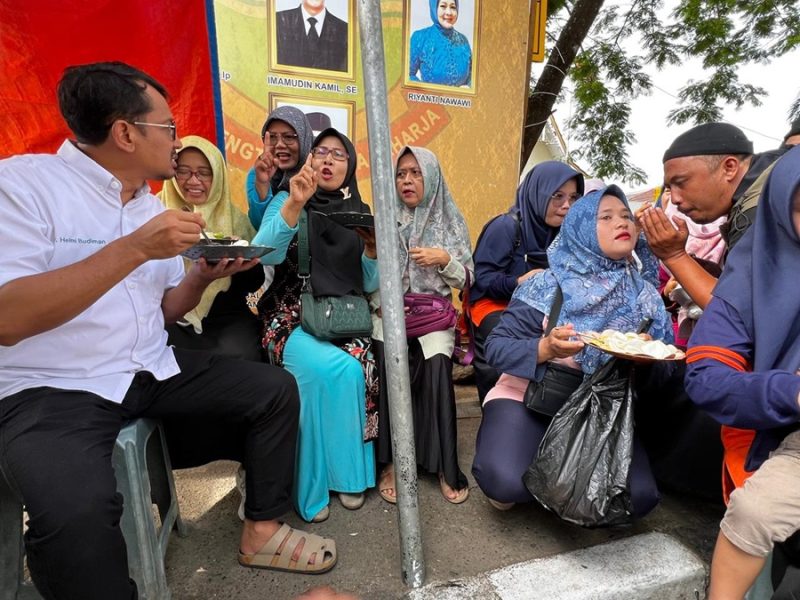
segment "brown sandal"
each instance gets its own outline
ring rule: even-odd
[[[456,490],[449,485],[445,480],[443,473],[439,473],[439,479],[441,492],[445,500],[453,504],[460,504],[466,501],[469,495],[469,488],[465,487],[459,490]],[[448,497],[448,491],[453,490],[458,494],[454,498]]]
[[[379,494],[386,502],[393,504],[397,504],[395,475],[393,465],[386,466],[380,476],[378,487]]]
[[[254,554],[245,554],[240,551],[238,555],[239,564],[246,567],[277,570],[309,574],[320,574],[331,570],[337,562],[337,554],[334,540],[295,529],[284,523],[280,528],[260,550]],[[304,541],[303,547],[297,560],[293,560],[293,555],[298,545]],[[316,553],[316,558],[313,564],[309,563],[311,556]]]

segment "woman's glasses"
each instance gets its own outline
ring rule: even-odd
[[[286,146],[297,144],[299,138],[298,134],[294,133],[275,133],[269,132],[266,136],[268,140],[270,145],[277,145],[281,140]]]
[[[195,171],[187,166],[180,166],[176,168],[176,179],[187,180],[194,176],[200,181],[205,182],[211,181],[213,178],[213,170],[205,168],[200,168]]]
[[[346,161],[349,157],[347,152],[338,148],[330,148],[326,146],[319,146],[312,148],[311,152],[316,157],[324,158],[329,155],[336,161]]]
[[[560,191],[555,193],[550,197],[550,201],[554,203],[554,205],[559,206],[563,206],[566,202],[571,206],[581,197],[580,194],[575,193],[571,194],[566,194]]]

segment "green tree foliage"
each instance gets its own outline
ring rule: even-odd
[[[706,75],[704,79],[689,81],[677,93],[676,107],[668,114],[668,124],[700,123],[722,119],[722,105],[741,107],[746,104],[758,106],[767,90],[739,80],[738,69],[742,64],[767,62],[800,46],[800,2],[793,0],[682,0],[677,4],[660,0],[633,0],[628,4],[603,0],[559,0],[551,9],[547,27],[555,42],[541,75],[531,91],[523,143],[523,161],[529,155],[562,91],[566,75],[571,79],[574,114],[569,124],[576,140],[574,158],[588,162],[594,175],[601,177],[620,178],[631,183],[644,183],[646,174],[627,157],[626,145],[636,139],[629,126],[631,100],[650,93],[654,83],[645,70],[652,66],[679,65],[690,57],[700,59]],[[789,117],[800,115],[799,100],[786,110]],[[796,73],[786,73],[791,85],[797,85]]]

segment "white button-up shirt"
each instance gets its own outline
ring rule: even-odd
[[[149,260],[115,285],[86,310],[61,326],[26,339],[10,347],[0,347],[0,399],[25,389],[43,386],[92,392],[112,401],[122,402],[136,371],[145,370],[162,380],[178,373],[179,368],[167,341],[161,304],[165,291],[178,285],[184,274],[182,259]],[[125,206],[120,199],[121,182],[66,140],[56,155],[23,155],[0,161],[0,286],[18,278],[50,271],[73,264],[90,256],[112,241],[132,232],[163,210],[162,204],[144,185]]]

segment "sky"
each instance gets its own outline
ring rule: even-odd
[[[677,106],[677,91],[688,83],[690,79],[698,80],[703,78],[703,70],[698,61],[691,61],[680,66],[658,71],[653,67],[649,73],[654,83],[652,94],[638,99],[632,104],[631,127],[638,141],[628,147],[628,152],[632,162],[647,173],[647,184],[642,186],[623,185],[624,189],[634,191],[661,184],[663,176],[661,157],[673,139],[693,125],[667,125],[667,114]],[[762,87],[768,91],[759,107],[746,106],[737,111],[734,107],[723,107],[724,120],[741,128],[753,142],[755,151],[760,152],[779,146],[790,127],[788,112],[792,103],[800,94],[800,78],[797,66],[800,62],[800,49],[765,65],[750,65],[742,67],[739,75],[741,81]],[[572,141],[567,123],[570,116],[569,92],[565,91],[561,96],[566,100],[558,105],[554,115],[570,151]],[[591,171],[589,164],[580,164],[585,170]]]

